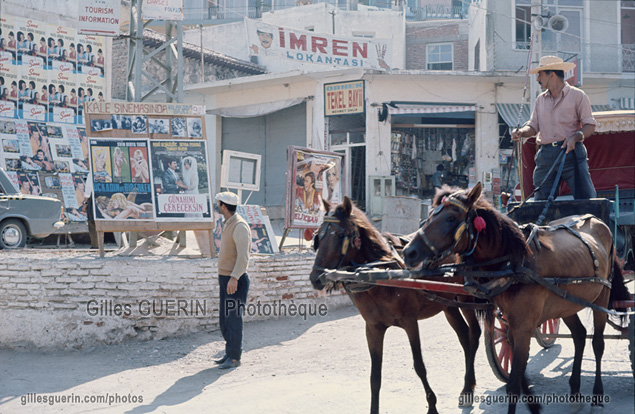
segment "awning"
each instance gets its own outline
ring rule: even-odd
[[[497,104],[497,108],[499,113],[507,125],[511,127],[516,128],[519,122],[519,115],[521,107],[521,104]],[[522,109],[522,113],[520,116],[520,126],[524,125],[530,118],[530,108],[529,104],[525,104]]]
[[[521,104],[507,104],[497,103],[497,108],[499,113],[507,125],[515,129],[519,122],[519,115]],[[525,104],[522,109],[522,113],[520,117],[520,126],[522,126],[529,120],[531,113],[529,104]],[[593,113],[594,112],[611,110],[610,105],[591,105]]]
[[[447,105],[403,104],[397,104],[397,108],[388,104],[388,110],[391,115],[418,114],[432,114],[441,113],[464,112],[475,112],[478,106],[472,105]]]
[[[267,115],[302,103],[308,99],[306,98],[297,98],[293,99],[266,103],[240,106],[234,107],[227,107],[210,109],[206,111],[207,114],[211,114],[229,118],[247,118]]]

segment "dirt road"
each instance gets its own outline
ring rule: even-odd
[[[354,307],[330,311],[327,316],[305,320],[298,318],[249,323],[245,328],[245,349],[242,366],[230,372],[219,371],[210,360],[219,354],[224,346],[219,332],[202,333],[180,338],[147,342],[134,342],[70,352],[32,352],[0,350],[0,413],[83,413],[87,412],[140,414],[152,412],[163,413],[367,413],[370,399],[369,375],[370,363],[364,335],[364,323]],[[506,413],[506,406],[479,403],[470,409],[460,409],[457,405],[463,374],[463,355],[455,335],[441,314],[429,320],[420,322],[425,359],[431,384],[438,397],[440,413]],[[412,361],[405,333],[392,327],[386,336],[381,403],[381,413],[427,412],[427,406],[421,385],[412,367]],[[559,338],[552,348],[544,351],[532,340],[529,375],[536,393],[567,394],[573,355],[572,340]],[[608,340],[603,361],[605,393],[612,399],[605,412],[632,413],[634,408],[634,383],[625,340]],[[488,398],[504,395],[504,385],[495,378],[488,364],[482,342],[477,357],[477,397]],[[587,342],[582,368],[582,394],[590,394],[593,384],[594,361],[590,341]],[[544,408],[547,414],[568,410],[568,405],[551,405]],[[59,399],[52,404],[32,402],[52,395]],[[64,398],[88,398],[88,402],[60,402]],[[101,396],[115,401],[111,402],[89,402]],[[524,405],[518,413],[528,412]],[[580,412],[589,413],[589,405]]]

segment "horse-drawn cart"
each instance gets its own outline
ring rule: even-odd
[[[586,142],[589,154],[589,163],[593,182],[601,198],[590,200],[574,200],[566,195],[551,202],[545,211],[546,201],[530,201],[521,205],[512,202],[508,207],[510,217],[519,224],[536,222],[539,216],[545,212],[549,220],[579,214],[591,214],[605,222],[614,231],[614,242],[626,279],[632,283],[635,258],[633,251],[635,244],[635,112],[619,111],[594,113],[599,123],[596,134]],[[391,270],[361,267],[350,273],[340,269],[327,272],[323,275],[328,282],[344,282],[396,287],[461,295],[470,295],[461,284],[444,282],[443,278],[465,275],[456,267],[449,266],[429,271]],[[512,358],[507,321],[504,314],[497,309],[485,336],[486,355],[494,373],[501,381],[506,382],[510,374]],[[546,321],[536,328],[534,337],[542,348],[550,348],[559,337],[571,337],[559,333],[560,319],[552,319]],[[531,176],[534,166],[535,143],[529,142],[523,148],[524,185],[527,195],[533,191]],[[620,327],[620,333],[604,337],[613,339],[628,338],[631,363],[635,371],[635,340],[633,335],[635,319],[631,314],[628,329]],[[488,306],[469,303],[451,303],[431,293],[430,298],[454,306],[478,308]],[[630,309],[635,308],[632,296],[630,301],[622,301],[618,307]],[[560,193],[565,193],[569,190],[563,182]]]
[[[384,286],[420,290],[427,292],[429,301],[437,302],[450,306],[475,309],[486,309],[495,306],[488,302],[462,302],[439,297],[436,293],[449,293],[457,295],[468,296],[473,294],[460,283],[446,282],[442,280],[461,276],[474,277],[475,272],[465,271],[453,265],[448,265],[432,270],[393,270],[370,267],[361,267],[351,271],[337,269],[324,271],[322,278],[325,283],[344,283],[357,285],[357,289],[375,286]],[[485,351],[490,365],[496,377],[505,383],[509,378],[512,361],[511,345],[508,334],[508,324],[504,314],[497,309],[493,309],[494,318],[487,322],[491,324],[484,334]],[[560,319],[549,319],[535,329],[534,337],[540,346],[548,348],[554,345],[557,338],[570,338],[570,335],[559,334]],[[628,339],[630,360],[635,376],[635,316],[630,314],[628,327],[624,328],[615,326],[621,333],[612,335],[603,335],[607,339]],[[635,300],[631,297],[631,301],[622,301],[614,306],[631,310],[635,310]],[[505,273],[488,272],[490,275],[504,277]]]
[[[367,338],[373,366],[371,370],[371,412],[377,412],[378,406],[383,333],[390,325],[405,328],[411,342],[416,370],[423,382],[432,413],[436,399],[425,378],[416,321],[443,311],[459,337],[466,359],[466,375],[461,400],[473,394],[474,337],[478,338],[480,330],[474,327],[474,310],[482,309],[487,316],[486,353],[496,376],[507,384],[510,401],[510,413],[514,411],[520,392],[531,393],[523,377],[532,333],[542,347],[550,347],[560,335],[560,316],[568,326],[575,345],[575,354],[570,396],[580,396],[580,366],[587,332],[576,313],[588,306],[593,312],[593,348],[596,358],[596,378],[593,390],[594,405],[602,405],[601,360],[607,314],[631,318],[628,327],[622,327],[622,320],[611,324],[621,332],[611,338],[629,338],[630,359],[635,373],[634,300],[625,283],[623,268],[632,275],[634,222],[633,197],[635,190],[635,111],[611,122],[601,114],[596,116],[619,131],[612,133],[600,125],[597,130],[610,133],[591,137],[589,151],[591,175],[599,194],[613,198],[574,201],[565,199],[548,202],[527,202],[506,216],[481,197],[481,183],[468,190],[442,190],[435,198],[431,215],[403,249],[401,257],[386,250],[385,243],[363,214],[348,199],[334,208],[325,202],[327,214],[314,239],[314,246],[318,252],[310,280],[316,289],[342,284],[366,321]],[[455,320],[459,307],[470,328],[469,343],[464,322]],[[539,412],[539,403],[529,402],[530,411]],[[601,155],[619,148],[620,157]],[[548,220],[548,226],[538,226],[533,222]],[[462,259],[453,263],[455,255]]]

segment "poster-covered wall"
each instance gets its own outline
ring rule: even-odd
[[[83,102],[104,100],[105,90],[105,41],[103,37],[78,35],[75,28],[56,25],[31,19],[12,16],[3,13],[0,20],[0,116],[15,119],[44,122],[52,122],[68,124],[83,124]]]
[[[63,202],[64,210],[62,219],[66,222],[85,222],[87,218],[86,202],[84,195],[85,177],[89,170],[89,147],[84,128],[71,125],[20,120],[0,117],[0,167],[5,169],[15,185],[23,194],[47,196],[56,198]]]

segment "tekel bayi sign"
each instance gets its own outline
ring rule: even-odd
[[[325,116],[357,114],[364,113],[365,109],[365,95],[364,80],[358,81],[324,84],[324,112]]]

